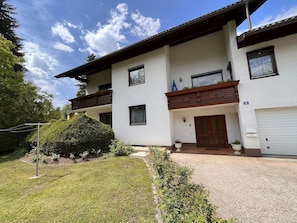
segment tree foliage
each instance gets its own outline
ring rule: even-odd
[[[14,126],[27,122],[46,122],[53,118],[59,118],[60,114],[58,110],[53,108],[52,101],[53,96],[48,94],[35,86],[30,82],[24,82],[24,75],[22,71],[15,71],[15,64],[20,64],[24,61],[22,57],[19,57],[13,54],[14,44],[0,35],[0,129],[8,128]],[[17,146],[26,135],[27,134],[16,135],[0,132],[0,152],[11,151]]]
[[[89,54],[86,60],[87,63],[95,60],[96,59],[96,55],[94,53],[90,53],[92,54]]]
[[[23,57],[24,55],[25,54],[21,52],[22,47],[21,40],[15,33],[15,29],[19,26],[16,20],[10,15],[12,15],[16,14],[15,9],[13,6],[8,4],[6,0],[0,0],[0,34],[2,34],[2,36],[8,40],[10,40],[15,47],[12,50],[13,54],[17,56],[18,57]],[[17,71],[24,71],[26,70],[24,66],[20,63],[18,63],[14,65],[14,69]]]
[[[76,95],[77,97],[81,97],[86,95],[86,88],[87,84],[84,82],[80,81],[80,83],[76,85],[79,87],[78,93],[77,91]],[[86,60],[87,64],[88,63],[95,60],[96,59],[96,55],[93,53],[91,54],[89,54]],[[86,79],[86,75],[81,75],[82,80],[83,79]]]
[[[17,112],[12,109],[10,113],[6,110],[9,108],[13,109],[18,107],[17,100],[20,96],[20,92],[23,87],[24,80],[24,76],[22,72],[15,72],[14,65],[23,61],[22,58],[16,56],[13,53],[14,46],[11,41],[6,40],[3,36],[0,36],[0,95],[0,127],[5,127],[12,124],[15,124],[15,120],[13,112]]]

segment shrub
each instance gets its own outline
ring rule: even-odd
[[[149,157],[152,165],[157,174],[157,187],[159,199],[159,205],[162,215],[163,221],[172,223],[179,222],[199,222],[224,223],[233,222],[233,220],[228,221],[216,217],[215,212],[215,208],[208,202],[208,193],[202,185],[197,185],[191,182],[192,170],[180,166],[175,163],[170,161],[168,153],[157,149],[150,148],[150,155]]]
[[[99,157],[101,153],[101,149],[95,150],[96,149],[92,149],[91,152],[93,154],[98,157]]]
[[[19,143],[25,138],[27,134],[23,133],[18,133],[18,134],[7,132],[0,132],[0,154],[7,154],[13,152],[14,152],[14,150],[20,146]]]
[[[60,154],[55,154],[54,152],[51,156],[51,160],[55,162],[59,162],[60,158]]]
[[[84,151],[84,152],[79,154],[79,156],[80,156],[82,160],[87,161],[87,156],[89,155],[89,151]]]
[[[77,162],[75,158],[75,156],[72,152],[71,154],[70,152],[69,157],[74,163],[78,163]]]
[[[40,148],[42,153],[49,155],[53,153],[60,154],[68,157],[71,152],[74,155],[78,155],[92,148],[100,149],[103,152],[108,152],[109,148],[110,140],[114,138],[114,134],[110,126],[105,124],[85,115],[79,115],[69,120],[60,119],[60,120],[51,123],[51,125],[41,127],[40,132]],[[28,141],[32,146],[36,145],[37,137],[37,131],[28,137]]]
[[[112,140],[110,145],[109,146],[110,150],[110,154],[113,156],[125,156],[130,155],[133,151],[131,145],[127,144],[120,140]]]

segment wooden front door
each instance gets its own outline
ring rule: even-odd
[[[197,147],[228,147],[227,136],[226,126],[225,119],[225,115],[218,115],[216,116],[211,116],[195,117],[195,121],[196,137]]]

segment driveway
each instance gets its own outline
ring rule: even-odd
[[[171,157],[176,162],[182,165],[192,168],[194,171],[192,180],[196,183],[204,185],[210,194],[210,202],[214,205],[218,207],[217,212],[220,217],[227,219],[234,217],[240,222],[247,223],[292,223],[297,222],[297,159],[258,158],[231,156],[193,154],[192,154],[173,153]]]

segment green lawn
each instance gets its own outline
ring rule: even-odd
[[[13,160],[11,156],[0,156],[0,222],[74,222],[156,222],[155,217],[156,208],[153,200],[152,185],[152,180],[145,164],[141,159],[127,157],[111,158],[104,160],[61,166],[46,166],[42,165],[39,170],[39,174],[44,174],[40,179],[28,179],[35,175],[35,165],[23,162],[17,159]]]

